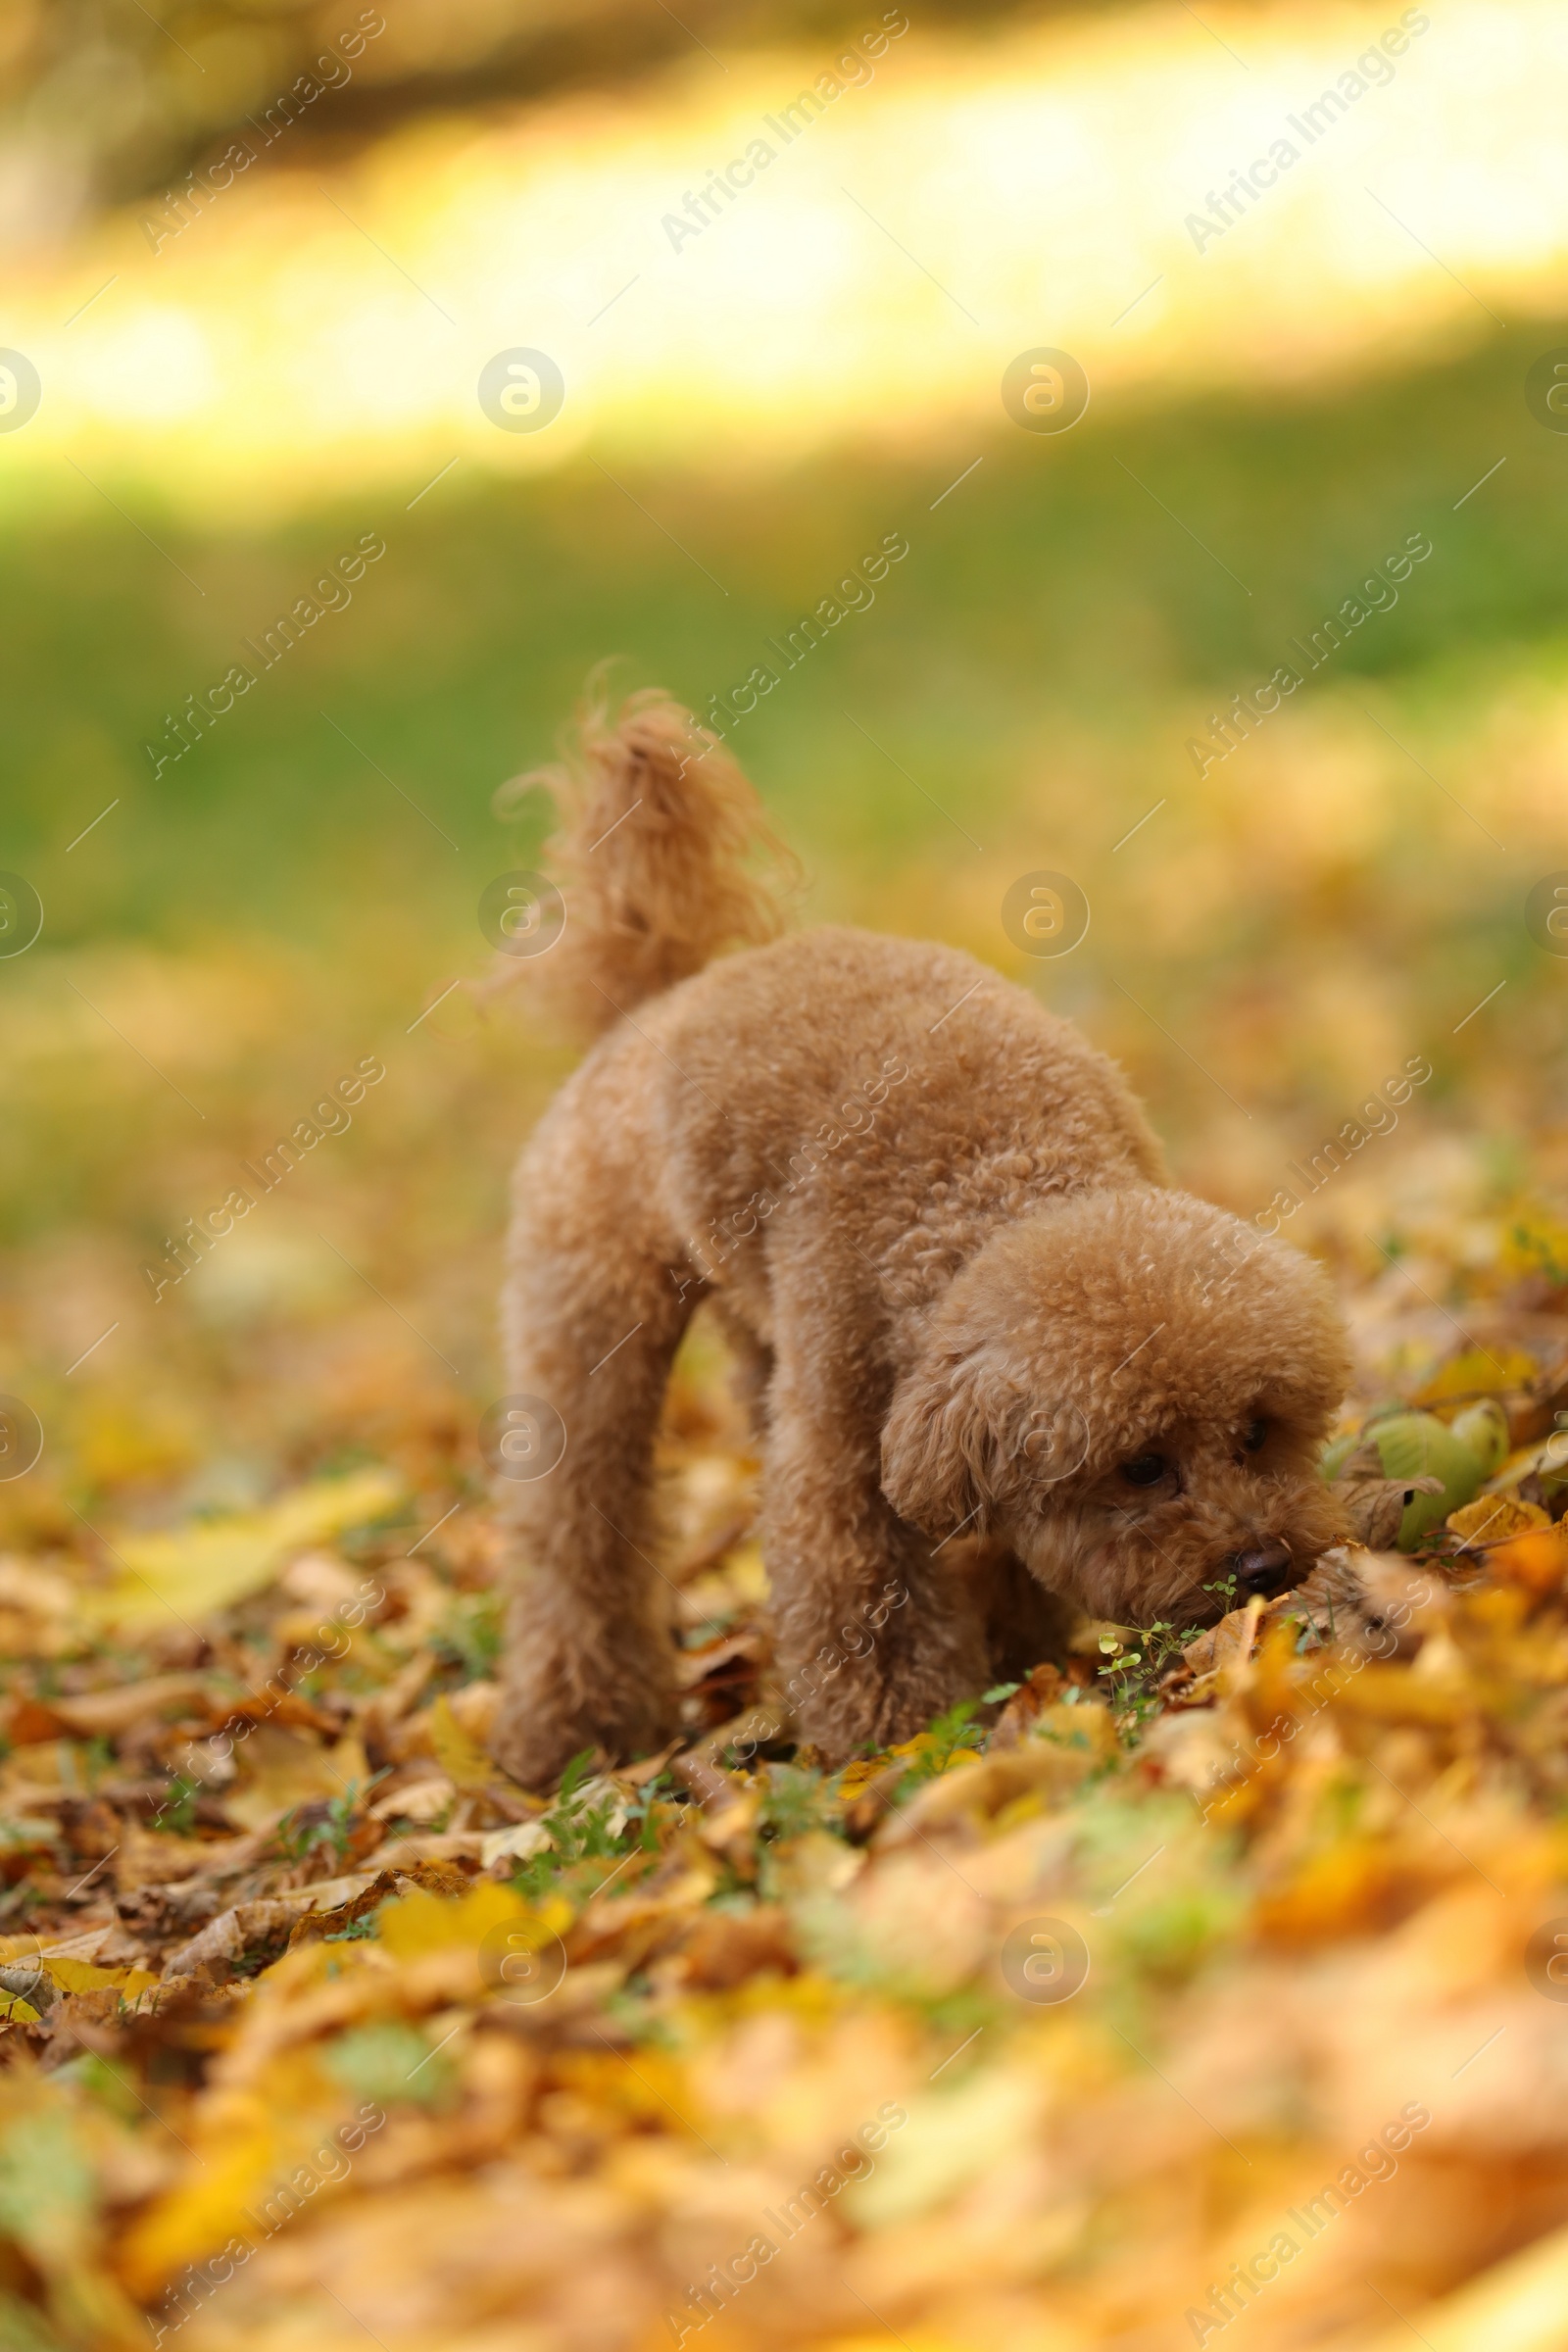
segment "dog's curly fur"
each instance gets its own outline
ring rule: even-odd
[[[1347,1347],[1325,1278],[1308,1260],[1166,1186],[1159,1148],[1122,1075],[1070,1025],[960,952],[837,928],[780,938],[775,905],[751,874],[756,846],[780,857],[749,787],[723,751],[663,697],[643,696],[614,726],[592,710],[558,863],[565,878],[566,928],[556,954],[587,1017],[613,1022],[542,1119],[517,1167],[504,1307],[509,1391],[548,1399],[565,1426],[565,1454],[547,1478],[499,1484],[514,1573],[495,1752],[521,1783],[541,1787],[584,1746],[617,1759],[652,1750],[676,1724],[671,1645],[650,1496],[655,1435],[672,1356],[699,1298],[711,1298],[749,1368],[765,1441],[763,1531],[782,1674],[804,1689],[797,1729],[830,1760],[909,1736],[940,1710],[1042,1654],[1054,1594],[1120,1623],[1211,1620],[1226,1576],[1262,1591],[1293,1583],[1342,1531],[1314,1457],[1349,1376]],[[827,1649],[833,1673],[806,1671]]]

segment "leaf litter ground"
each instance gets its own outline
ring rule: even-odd
[[[1568,1293],[1547,1238],[1466,1235],[1353,1286],[1364,1389],[1342,1450],[1387,1544],[1391,1404],[1446,1425],[1431,1457],[1449,1479],[1457,1426],[1483,1399],[1501,1438],[1479,1495],[1446,1486],[1411,1552],[1346,1547],[1287,1603],[1234,1611],[1206,1635],[1084,1625],[1059,1662],[835,1775],[791,1746],[771,1678],[764,1571],[750,1533],[757,1471],[712,1362],[699,1353],[678,1379],[662,1452],[688,1729],[677,1749],[616,1774],[582,1758],[554,1796],[515,1788],[489,1762],[499,1545],[475,1464],[457,1442],[416,1447],[417,1474],[374,1462],[157,1533],[36,1507],[0,1568],[7,1748],[0,1810],[0,2344],[22,2352],[89,2352],[178,2338],[184,2352],[623,2352],[701,2341],[707,2352],[1071,2352],[1089,2346],[1547,2347],[1568,2342],[1568,1569],[1554,1471],[1568,1388]]]

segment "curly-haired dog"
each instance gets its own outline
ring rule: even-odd
[[[910,1735],[946,1706],[1042,1655],[1051,1593],[1117,1622],[1212,1620],[1220,1584],[1271,1594],[1297,1582],[1341,1530],[1314,1457],[1349,1376],[1347,1346],[1324,1277],[1307,1258],[1165,1183],[1158,1144],[1114,1064],[1021,990],[956,950],[834,928],[782,938],[774,904],[749,875],[748,855],[773,845],[750,789],[723,750],[663,697],[638,697],[614,725],[591,711],[574,772],[552,779],[564,796],[565,931],[534,970],[613,1023],[557,1098],[519,1159],[504,1303],[508,1389],[553,1406],[560,1459],[545,1477],[500,1482],[515,1575],[494,1748],[524,1785],[545,1784],[583,1746],[622,1759],[654,1748],[676,1725],[671,1642],[650,1496],[655,1433],[673,1354],[698,1300],[711,1298],[751,1371],[764,1432],[763,1549],[773,1592],[780,1669],[800,1692],[798,1731],[831,1760]]]

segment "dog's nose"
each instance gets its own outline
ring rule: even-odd
[[[1283,1544],[1273,1542],[1260,1544],[1232,1555],[1228,1563],[1240,1586],[1249,1593],[1256,1593],[1270,1599],[1289,1590],[1296,1580],[1293,1557]]]

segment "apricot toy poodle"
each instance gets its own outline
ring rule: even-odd
[[[530,1437],[496,1484],[511,1549],[511,1602],[494,1752],[520,1783],[541,1788],[584,1747],[616,1761],[651,1752],[677,1728],[673,1652],[652,1491],[655,1439],[672,1358],[698,1302],[710,1301],[746,1367],[764,1456],[762,1532],[781,1680],[797,1691],[796,1733],[830,1762],[907,1738],[949,1705],[1039,1661],[1065,1603],[1117,1623],[1212,1622],[1224,1598],[1290,1590],[1344,1531],[1315,1457],[1349,1378],[1347,1343],[1324,1274],[1298,1251],[1166,1183],[1159,1145],[1119,1070],[1070,1024],[964,953],[842,927],[783,935],[778,903],[758,872],[789,864],[730,754],[666,697],[642,694],[617,718],[590,707],[569,767],[549,777],[564,809],[554,861],[565,902],[560,938],[524,968],[605,1031],[540,1121],[517,1165],[503,1306],[508,1388]]]

